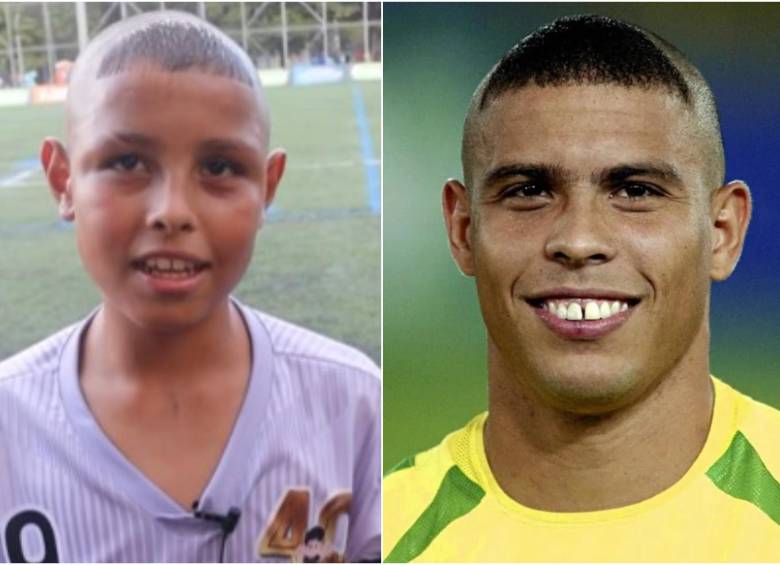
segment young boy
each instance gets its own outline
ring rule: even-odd
[[[284,170],[285,152],[269,149],[269,114],[257,74],[247,56],[220,31],[192,15],[159,11],[120,22],[100,34],[79,57],[72,76],[67,105],[67,150],[55,139],[45,139],[40,157],[62,218],[74,222],[80,259],[102,293],[103,304],[86,319],[0,364],[0,561],[288,561],[301,554],[308,532],[314,528],[344,561],[378,560],[380,552],[379,380],[377,367],[363,355],[347,347],[244,306],[230,297],[251,259],[254,240]]]

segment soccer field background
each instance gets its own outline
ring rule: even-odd
[[[379,215],[380,81],[296,87],[267,89],[273,119],[271,145],[288,150],[287,169],[266,223],[258,235],[252,264],[234,294],[245,303],[354,345],[380,362],[380,219]],[[79,262],[72,225],[59,221],[54,201],[49,194],[37,157],[41,141],[48,134],[63,139],[65,110],[62,105],[0,108],[0,360],[81,318],[99,304],[100,296]]]
[[[726,150],[728,178],[745,179],[752,188],[755,207],[745,250],[733,277],[713,285],[711,370],[715,375],[754,397],[780,408],[780,334],[774,321],[780,314],[777,289],[780,285],[780,192],[777,180],[780,176],[780,105],[777,100],[780,51],[780,4],[670,4],[666,3],[562,4],[545,3],[395,4],[384,5],[384,365],[384,468],[389,468],[403,458],[432,446],[487,407],[485,336],[473,282],[459,273],[450,257],[440,210],[441,187],[448,177],[461,177],[460,139],[463,120],[471,94],[484,75],[507,49],[538,27],[566,14],[593,13],[615,16],[646,27],[674,42],[694,60],[712,83],[721,116]]]

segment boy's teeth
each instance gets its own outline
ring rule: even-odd
[[[548,311],[559,318],[573,321],[588,320],[596,320],[608,318],[620,312],[625,312],[628,308],[627,302],[619,301],[614,301],[582,299],[573,299],[571,300],[549,300],[545,301],[544,306]]]
[[[148,272],[153,272],[159,274],[182,275],[192,275],[196,270],[196,264],[190,261],[174,258],[175,259],[160,257],[153,257],[145,260],[143,264],[144,269]]]

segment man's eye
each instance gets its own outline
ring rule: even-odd
[[[140,172],[143,166],[141,159],[136,154],[126,154],[113,158],[107,163],[108,167],[118,172],[128,173],[133,172]]]
[[[662,195],[661,191],[645,184],[637,184],[628,184],[622,187],[613,193],[613,196],[630,200],[637,200],[649,197],[661,196]]]
[[[202,168],[203,172],[209,176],[216,177],[224,177],[235,176],[241,174],[241,170],[239,166],[229,160],[221,158],[215,158],[204,161]]]
[[[504,193],[506,197],[529,198],[533,198],[545,195],[549,191],[541,185],[536,183],[527,183],[525,184],[517,185],[510,188]]]

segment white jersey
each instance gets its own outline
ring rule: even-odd
[[[359,351],[239,304],[251,336],[253,357],[251,378],[241,410],[223,455],[199,501],[200,518],[177,504],[130,463],[101,430],[84,400],[77,373],[80,337],[89,319],[62,331],[0,364],[0,561],[135,562],[215,562],[223,558],[225,562],[348,560],[378,560],[380,555],[380,384],[377,366]],[[233,532],[229,525],[237,517]]]

